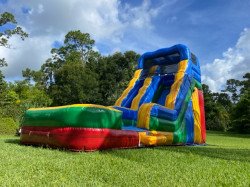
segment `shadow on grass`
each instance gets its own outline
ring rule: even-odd
[[[21,145],[19,146],[26,147],[30,147],[36,149],[41,149],[41,148],[45,150],[55,150],[63,152],[69,154],[73,154],[81,152],[79,151],[72,151],[68,149],[64,148],[62,148],[55,146],[50,146],[42,144],[38,145],[40,144],[34,145],[36,144],[22,144],[20,143],[20,139],[7,139],[3,142],[10,144]]]
[[[221,159],[230,161],[249,162],[250,162],[250,150],[248,149],[232,149],[218,148],[207,146],[160,146],[162,147],[141,148],[140,150],[136,149],[132,149],[128,151],[124,150],[101,151],[100,153],[104,154],[108,154],[126,159],[137,162],[145,162],[145,159],[142,159],[142,157],[146,158],[147,157],[157,157],[157,152],[154,151],[166,151],[166,155],[167,154],[171,152],[180,153],[184,153],[187,160],[189,156],[193,155],[197,155],[202,157],[206,157],[216,159]],[[159,163],[160,162],[164,162],[165,158],[157,158]],[[179,155],[178,158],[183,159]],[[143,152],[145,148],[147,151]]]
[[[240,134],[232,132],[227,132],[213,131],[208,131],[209,136],[210,135],[223,136],[228,137],[243,138],[249,138],[250,140],[250,134]]]
[[[239,138],[249,138],[250,140],[250,135],[248,134],[238,134],[230,133],[226,133],[224,134],[217,134],[220,136],[232,137]]]
[[[20,140],[18,139],[7,139],[3,142],[13,144],[19,144],[20,146]]]
[[[222,159],[231,161],[250,162],[250,150],[248,149],[242,149],[226,148],[228,149],[222,148],[220,148],[201,146],[186,147],[188,146],[184,147],[169,147],[171,148],[163,147],[156,147],[155,149],[161,150],[165,150],[167,149],[168,151],[182,153],[199,155],[200,156],[208,157],[218,159]]]

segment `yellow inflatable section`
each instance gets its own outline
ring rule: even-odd
[[[122,101],[124,100],[132,88],[134,87],[135,83],[139,78],[141,74],[142,70],[143,69],[138,69],[140,70],[136,70],[134,74],[134,76],[131,81],[130,81],[128,86],[124,91],[119,99],[116,101],[115,106],[121,106]]]
[[[199,89],[195,88],[193,93],[192,96],[193,107],[194,121],[194,143],[200,144],[201,142],[202,144],[201,131],[200,114],[199,98],[198,94],[198,90]]]

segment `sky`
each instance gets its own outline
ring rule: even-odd
[[[7,80],[12,81],[22,79],[21,73],[23,69],[28,68],[38,70],[45,60],[50,57],[50,52],[51,48],[61,46],[66,33],[71,30],[81,30],[82,32],[89,33],[96,42],[94,49],[105,55],[112,54],[117,51],[123,52],[129,50],[133,50],[140,54],[181,43],[187,45],[190,49],[199,59],[201,64],[202,78],[202,82],[208,84],[212,91],[219,91],[223,89],[227,80],[232,78],[241,79],[246,72],[250,72],[250,0],[211,0],[207,1],[197,0],[136,0],[130,1],[126,0],[122,1],[118,0],[98,0],[94,1],[84,0],[72,0],[68,1],[64,0],[0,0],[0,13],[10,12],[15,16],[18,23],[30,35],[25,41],[21,41],[17,36],[10,39],[11,49],[0,47],[0,58],[6,58],[9,65],[3,71]],[[5,28],[0,28],[0,32]]]

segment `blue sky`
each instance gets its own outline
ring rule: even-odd
[[[106,55],[119,51],[133,50],[139,53],[143,53],[147,51],[152,51],[164,47],[169,47],[178,43],[186,44],[197,55],[201,62],[203,75],[202,80],[209,85],[213,91],[218,91],[223,88],[225,81],[230,78],[241,78],[245,72],[250,71],[250,29],[250,0],[211,0],[207,1],[195,0],[171,0],[167,1],[161,0],[141,0],[127,1],[107,0],[91,1],[77,0],[73,1],[47,0],[42,1],[22,0],[18,1],[10,0],[0,0],[0,12],[8,11],[14,14],[18,22],[31,36],[23,42],[14,37],[11,42],[14,49],[11,50],[0,48],[0,57],[4,57],[9,61],[9,66],[4,71],[7,79],[13,81],[21,78],[21,70],[27,67],[34,69],[38,69],[50,55],[49,53],[52,46],[61,46],[65,34],[70,30],[79,29],[83,32],[89,32],[96,42],[95,49]]]

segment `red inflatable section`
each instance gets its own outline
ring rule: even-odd
[[[200,90],[198,91],[199,97],[200,112],[201,120],[201,130],[202,140],[204,144],[206,141],[206,131],[205,116],[204,105],[204,101],[203,92]]]
[[[68,127],[64,128],[52,127],[29,127],[25,126],[27,127],[22,127],[21,132],[21,136],[20,140],[22,144],[33,145],[46,145],[52,147],[56,147],[68,149],[75,151],[89,151],[109,149],[116,148],[133,148],[138,147],[139,143],[139,138],[138,133],[133,131],[117,130],[109,129],[87,128],[74,128]]]

